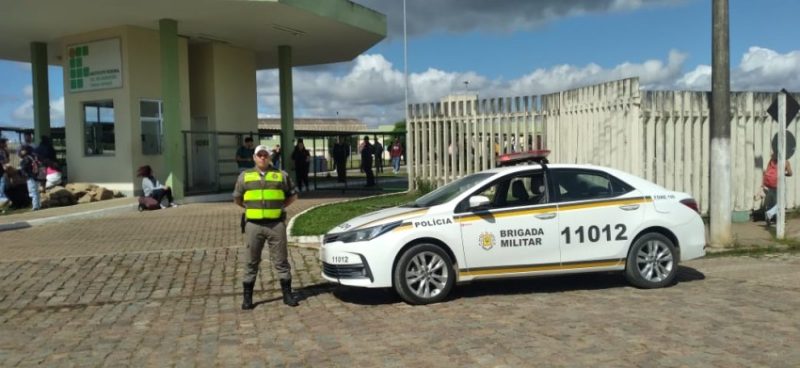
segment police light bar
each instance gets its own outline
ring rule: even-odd
[[[531,150],[531,151],[515,153],[505,154],[499,156],[499,166],[509,166],[521,163],[526,163],[535,162],[541,164],[548,164],[547,155],[551,152],[548,150]]]

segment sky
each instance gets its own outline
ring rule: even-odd
[[[711,70],[711,0],[407,0],[409,103],[435,102],[449,94],[477,94],[482,98],[545,94],[628,77],[640,77],[641,88],[649,90],[710,90]],[[349,62],[293,69],[295,117],[343,117],[360,119],[371,126],[393,123],[404,119],[403,10],[401,0],[354,0],[360,4],[387,15],[387,38]],[[729,0],[731,85],[734,91],[800,91],[800,46],[797,24],[800,13],[800,0]],[[31,77],[29,64],[0,60],[0,126],[32,127]],[[258,71],[258,117],[279,117],[277,70]],[[64,126],[62,68],[52,66],[49,70],[52,126]]]

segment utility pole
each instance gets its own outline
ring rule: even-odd
[[[731,220],[731,161],[730,138],[730,78],[729,55],[729,11],[728,0],[712,0],[712,96],[710,138],[711,136],[710,157],[710,184],[710,246],[715,247],[726,247],[732,245]]]
[[[403,0],[403,46],[404,68],[404,84],[405,96],[404,105],[406,129],[406,144],[405,151],[406,163],[408,174],[408,188],[410,192],[416,190],[415,179],[416,181],[415,172],[416,168],[414,165],[416,150],[413,149],[416,143],[413,139],[414,133],[412,127],[412,123],[409,119],[408,90],[409,90],[408,66],[407,47],[407,30],[406,7],[406,0]]]

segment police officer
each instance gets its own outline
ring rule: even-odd
[[[293,307],[299,304],[292,292],[291,285],[291,268],[287,256],[287,237],[285,223],[285,209],[297,199],[297,192],[295,187],[287,173],[273,167],[269,149],[265,146],[259,144],[254,151],[255,167],[244,171],[238,177],[233,194],[235,203],[239,206],[245,208],[245,235],[248,247],[243,284],[243,298],[242,309],[247,310],[255,308],[252,299],[255,282],[261,260],[262,250],[266,241],[269,248],[270,260],[280,279],[284,303]]]

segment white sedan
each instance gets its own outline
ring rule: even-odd
[[[480,279],[605,271],[622,271],[630,283],[640,288],[656,288],[672,285],[675,281],[679,262],[704,256],[705,232],[696,201],[689,194],[671,191],[638,177],[613,169],[588,165],[544,164],[538,163],[498,168],[466,176],[437,189],[409,204],[375,212],[352,219],[336,227],[325,236],[320,251],[324,279],[347,286],[377,288],[392,287],[409,304],[425,304],[439,302],[446,298],[456,283]]]

